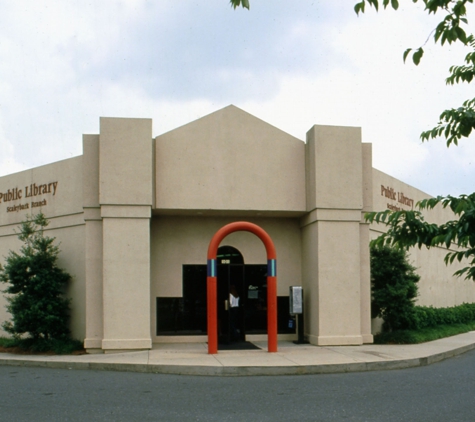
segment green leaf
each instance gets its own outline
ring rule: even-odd
[[[376,10],[377,12],[379,8],[379,5],[378,0],[368,0],[368,3],[373,6]]]
[[[421,46],[418,50],[417,49],[413,55],[413,61],[415,65],[419,65],[419,64],[424,52],[422,47]]]
[[[467,37],[465,32],[461,27],[457,26],[456,28],[455,26],[455,31],[457,36],[459,40],[465,44],[467,43]]]
[[[249,0],[230,0],[230,2],[233,8],[235,9],[240,6],[244,7],[242,8],[247,8],[249,11],[250,7]]]
[[[364,13],[365,3],[365,1],[361,1],[360,3],[355,4],[354,9],[357,15],[359,15],[360,11],[362,13]]]
[[[409,48],[407,49],[406,49],[403,55],[403,61],[405,62],[408,55],[411,51],[413,49]]]

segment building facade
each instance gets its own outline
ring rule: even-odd
[[[14,230],[27,215],[41,211],[51,220],[47,232],[61,243],[60,265],[73,275],[68,294],[72,299],[71,327],[74,337],[82,339],[89,352],[107,352],[148,349],[157,342],[202,341],[206,339],[206,256],[210,240],[221,227],[236,221],[250,221],[265,230],[274,242],[277,255],[278,338],[296,339],[295,321],[289,314],[289,286],[304,286],[304,336],[314,345],[355,345],[372,342],[370,303],[369,241],[385,228],[367,225],[363,217],[366,211],[390,209],[411,209],[417,201],[428,195],[371,167],[371,144],[362,143],[360,128],[315,125],[310,129],[304,142],[233,106],[229,106],[153,139],[151,119],[100,118],[100,134],[83,136],[83,155],[0,178],[0,258],[20,246]],[[218,327],[220,340],[226,341],[231,336],[232,324],[237,324],[241,339],[262,339],[266,337],[266,251],[260,239],[247,231],[238,231],[224,238],[218,250]],[[445,249],[413,251],[412,258],[421,275],[419,302],[427,305],[446,306],[475,301],[474,283],[452,278],[455,267],[444,267]],[[226,302],[232,287],[240,294],[241,307],[237,323],[230,320]],[[435,221],[447,219],[447,210],[432,211]],[[8,319],[3,300],[0,304],[0,320]]]

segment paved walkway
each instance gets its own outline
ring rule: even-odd
[[[257,350],[227,351],[220,351],[215,355],[208,355],[206,343],[156,344],[150,351],[109,354],[97,354],[57,356],[21,355],[0,353],[0,365],[27,366],[74,369],[111,370],[173,374],[217,376],[284,375],[336,373],[378,370],[397,369],[428,365],[460,354],[475,349],[475,331],[417,345],[383,345],[337,346],[324,347],[309,345],[297,345],[291,342],[283,341],[278,344],[279,351],[275,353],[267,353],[267,342],[253,342],[261,349]]]

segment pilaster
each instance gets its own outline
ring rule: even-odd
[[[84,341],[84,348],[91,353],[102,352],[103,326],[103,295],[102,264],[102,219],[100,214],[99,195],[99,135],[83,135],[83,203],[85,226],[85,272],[86,294],[85,302],[86,312],[86,337]]]
[[[371,333],[371,282],[370,259],[370,251],[369,249],[370,235],[369,223],[364,220],[364,214],[373,210],[373,198],[372,169],[372,145],[368,143],[362,143],[363,171],[363,206],[360,227],[360,257],[361,261],[360,265],[361,271],[361,331],[363,338],[363,343],[373,343],[373,336]]]
[[[100,149],[100,185],[99,197],[101,217],[103,222],[103,286],[104,332],[101,348],[106,352],[151,349],[150,298],[150,225],[152,196],[152,125],[150,119],[129,119],[101,118]]]
[[[360,227],[363,204],[363,172],[361,138],[361,128],[324,126],[315,126],[307,133],[306,154],[306,175],[307,215],[301,219],[303,250],[303,282],[306,295],[306,308],[307,312],[305,324],[307,338],[312,344],[325,345],[363,344],[361,317],[361,236]]]

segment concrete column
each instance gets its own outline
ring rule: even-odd
[[[104,338],[101,345],[104,351],[147,349],[151,348],[150,303],[150,207],[122,207],[122,216],[116,216],[121,212],[120,207],[106,207],[102,206],[103,226],[103,272]]]
[[[103,326],[103,293],[102,270],[102,219],[100,214],[99,195],[99,135],[83,135],[83,196],[85,227],[85,271],[86,297],[85,301],[86,315],[86,337],[84,341],[84,346],[89,353],[95,353],[102,352]]]
[[[371,333],[371,286],[370,263],[370,254],[369,249],[370,235],[369,224],[364,221],[364,214],[373,210],[372,158],[372,145],[368,143],[362,143],[363,170],[363,207],[360,228],[360,242],[361,290],[361,331],[363,338],[363,343],[373,343],[373,336]]]
[[[104,334],[101,348],[106,352],[147,349],[151,348],[150,303],[150,224],[152,200],[152,124],[150,119],[129,119],[101,118],[100,147],[100,191],[99,198],[103,223],[103,320]]]
[[[306,161],[307,216],[302,217],[303,281],[306,297],[306,334],[310,343],[320,345],[363,344],[361,325],[361,259],[361,238],[360,227],[363,204],[363,182],[361,132],[360,128],[323,126],[314,126],[307,134]]]

